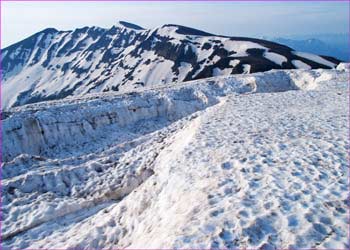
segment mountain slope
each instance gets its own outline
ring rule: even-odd
[[[58,31],[54,29],[46,29],[22,41],[2,50],[3,62],[3,80],[2,84],[3,98],[3,107],[17,106],[29,103],[63,98],[67,96],[98,92],[130,90],[142,86],[179,82],[221,75],[266,71],[271,69],[316,68],[331,68],[340,62],[333,58],[324,58],[317,56],[305,54],[298,54],[288,47],[264,40],[236,37],[228,37],[218,36],[194,29],[177,25],[167,25],[151,30],[146,30],[139,26],[124,22],[120,22],[108,30],[96,27],[86,27],[72,31]]]

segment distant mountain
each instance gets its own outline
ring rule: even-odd
[[[3,70],[2,93],[3,108],[42,101],[58,99],[73,95],[80,95],[88,93],[114,91],[126,91],[142,86],[180,82],[220,75],[260,72],[275,69],[314,68],[332,68],[340,62],[334,58],[298,52],[284,45],[264,40],[251,38],[219,36],[184,26],[168,24],[148,31],[137,25],[125,22],[120,22],[109,29],[105,29],[97,27],[85,27],[70,31],[61,31],[51,28],[39,32],[24,40],[10,46],[2,50],[2,64]]]
[[[341,34],[325,34],[323,35],[313,35],[316,37],[309,36],[292,37],[280,38],[281,37],[275,38],[271,38],[263,37],[263,39],[267,39],[275,42],[283,44],[292,48],[296,50],[311,53],[322,55],[331,56],[339,59],[343,61],[350,61],[349,44],[348,37]]]

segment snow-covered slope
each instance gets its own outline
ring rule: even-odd
[[[349,127],[348,108],[348,65],[343,65],[337,70],[308,70],[274,71],[245,75],[217,77],[180,84],[152,87],[124,94],[106,93],[33,104],[11,109],[6,113],[3,122],[4,135],[2,197],[3,209],[2,238],[4,247],[19,248],[143,248],[227,248],[240,247],[272,249],[276,248],[323,248],[344,249],[348,247],[347,234],[348,189],[347,178],[348,170],[347,153],[349,149],[348,134]]]
[[[340,62],[333,58],[326,58],[294,53],[289,47],[268,41],[250,38],[218,36],[194,29],[177,25],[166,25],[150,30],[146,30],[136,25],[124,22],[120,22],[109,29],[94,27],[86,27],[72,31],[60,31],[53,29],[46,29],[22,41],[2,50],[3,61],[2,104],[4,108],[42,101],[59,99],[68,96],[102,92],[128,90],[140,87],[199,79],[213,76],[266,71],[272,69],[317,68],[331,68]]]

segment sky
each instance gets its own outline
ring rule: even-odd
[[[27,37],[45,28],[51,27],[61,30],[69,30],[86,26],[97,26],[108,28],[114,25],[117,21],[122,20],[137,24],[145,28],[154,28],[166,24],[179,24],[207,31],[211,33],[230,36],[266,37],[281,37],[293,35],[303,35],[333,33],[347,33],[349,29],[349,2],[242,2],[104,2],[100,1],[90,2],[7,2],[1,2],[1,47],[6,47]]]

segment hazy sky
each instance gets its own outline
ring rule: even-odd
[[[251,2],[128,2],[98,2],[2,2],[1,18],[2,24],[2,48],[21,40],[36,32],[48,27],[53,27],[60,30],[68,30],[85,26],[91,26],[110,27],[119,20],[131,22],[147,28],[152,28],[169,23],[180,24],[200,29],[217,34],[236,36],[275,36],[300,35],[326,33],[344,33],[349,31],[349,3],[344,2]]]

